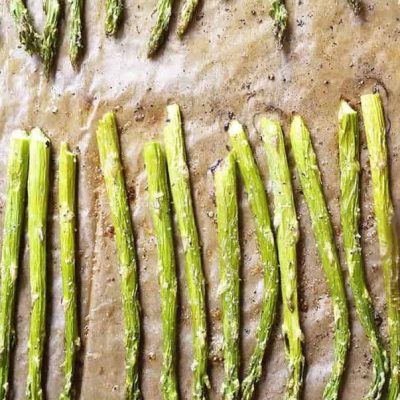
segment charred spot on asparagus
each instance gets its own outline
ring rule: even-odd
[[[50,141],[39,128],[34,128],[30,135],[29,169],[28,176],[28,235],[30,254],[29,264],[30,268],[30,279],[32,308],[28,348],[28,359],[27,400],[43,400],[42,377],[42,364],[46,325],[46,277],[47,273],[46,266],[46,233],[49,180]]]
[[[75,259],[76,246],[75,242],[76,218],[76,155],[69,151],[67,144],[63,142],[60,149],[59,168],[59,207],[60,229],[60,252],[62,283],[64,313],[65,317],[64,339],[65,345],[64,376],[64,385],[63,390],[60,396],[60,400],[72,400],[74,396],[72,385],[76,355],[80,345],[80,340],[78,331],[77,306]]]
[[[19,130],[12,133],[10,145],[9,157],[7,173],[7,194],[5,210],[3,234],[3,240],[0,281],[0,355],[0,399],[7,398],[9,372],[10,354],[12,339],[12,333],[14,322],[14,312],[16,285],[20,255],[20,245],[23,228],[25,209],[25,201],[27,186],[27,182],[29,158],[29,137],[25,131]]]
[[[299,231],[291,181],[290,171],[288,166],[283,133],[279,122],[263,118],[260,122],[261,134],[266,152],[270,183],[273,201],[273,217],[280,269],[281,285],[281,292],[283,303],[283,335],[285,339],[285,350],[289,374],[287,379],[286,394],[286,400],[292,400],[299,399],[303,382],[304,358],[302,350],[303,336],[300,323],[297,288],[297,244],[299,237]]]
[[[205,281],[203,273],[199,239],[192,202],[189,171],[186,161],[186,155],[180,110],[177,104],[167,106],[167,124],[163,131],[169,177],[174,208],[176,214],[185,257],[185,269],[192,319],[193,353],[193,398],[197,400],[206,400],[206,390],[209,386],[209,380],[207,372],[207,362],[208,356],[205,293]]]
[[[353,294],[358,316],[369,341],[372,354],[374,378],[366,398],[371,399],[380,399],[388,368],[388,361],[386,352],[381,342],[375,321],[373,304],[367,288],[363,268],[359,228],[360,214],[360,173],[359,150],[359,133],[357,112],[352,109],[347,102],[342,100],[339,111],[339,149],[341,202],[341,219],[345,257],[349,273],[349,279]]]
[[[168,400],[178,400],[178,395],[175,364],[176,362],[176,322],[177,300],[177,284],[173,235],[172,222],[170,211],[170,195],[168,185],[167,169],[164,153],[159,143],[154,142],[150,142],[145,145],[144,152],[144,157],[147,174],[149,201],[152,216],[154,233],[156,238],[158,254],[159,276],[159,281],[161,302],[163,359],[161,380],[163,399]]]
[[[386,134],[383,110],[379,94],[370,94],[361,96],[361,102],[371,170],[375,217],[377,224],[377,232],[380,250],[380,255],[383,271],[387,305],[389,340],[390,338],[390,376],[388,400],[397,400],[400,395],[400,280],[399,246],[397,233],[394,220],[394,211],[390,193],[389,180],[388,158],[386,142]]]
[[[132,224],[123,172],[123,168],[120,158],[120,149],[116,121],[113,113],[106,113],[99,123],[96,134],[101,166],[105,182],[115,233],[116,243],[120,266],[121,287],[125,333],[126,363],[125,367],[126,375],[126,391],[125,398],[129,400],[137,400],[141,397],[138,372],[140,333],[140,308],[138,296],[138,281],[136,255]]]
[[[220,285],[220,293],[222,308],[222,318],[224,347],[224,368],[225,374],[222,391],[224,400],[235,400],[239,399],[240,390],[239,373],[240,360],[239,345],[239,328],[240,318],[239,299],[240,295],[239,291],[240,283],[239,273],[240,265],[240,248],[238,226],[238,206],[237,199],[236,166],[234,157],[231,152],[223,162],[216,168],[214,176],[217,213],[218,239],[218,250]]]
[[[246,376],[242,383],[241,392],[242,400],[249,400],[253,397],[255,386],[262,374],[262,364],[265,353],[267,342],[275,319],[279,288],[279,272],[274,239],[272,231],[266,194],[263,183],[244,130],[242,126],[236,119],[229,123],[228,131],[233,152],[241,174],[247,194],[250,207],[255,223],[258,245],[264,272],[264,293],[260,321],[256,333],[256,344],[252,354]]]
[[[335,244],[332,227],[322,188],[320,172],[318,167],[316,155],[313,148],[309,132],[302,118],[297,114],[293,119],[291,126],[290,135],[293,153],[300,182],[309,211],[313,231],[318,251],[325,274],[332,301],[335,328],[334,339],[334,350],[335,358],[332,372],[324,392],[324,400],[337,400],[350,342],[349,315],[343,278]]]

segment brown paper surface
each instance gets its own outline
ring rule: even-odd
[[[155,15],[151,16],[155,2],[127,0],[123,28],[116,39],[104,37],[104,2],[87,0],[85,11],[85,54],[79,71],[73,72],[68,59],[68,3],[62,21],[60,49],[54,79],[46,81],[40,60],[29,55],[20,47],[6,0],[0,4],[0,171],[0,211],[4,211],[6,176],[5,172],[10,134],[16,128],[43,127],[52,140],[52,195],[50,201],[48,232],[48,338],[45,355],[45,383],[47,399],[57,399],[62,388],[63,336],[57,205],[57,163],[60,140],[67,140],[71,147],[79,150],[79,252],[78,263],[80,319],[82,342],[76,382],[81,400],[123,399],[124,377],[124,346],[118,266],[108,204],[100,170],[95,138],[96,123],[105,111],[115,110],[120,128],[122,152],[138,250],[143,326],[141,384],[145,400],[160,399],[161,327],[157,275],[156,250],[148,207],[142,152],[143,144],[153,138],[162,140],[161,131],[165,121],[165,107],[168,102],[177,101],[182,108],[197,220],[202,244],[209,316],[211,399],[219,399],[223,370],[221,354],[221,311],[217,294],[218,273],[212,175],[208,168],[227,153],[228,138],[223,128],[231,111],[248,127],[250,140],[267,185],[265,153],[255,127],[256,116],[277,111],[287,134],[291,113],[295,111],[303,115],[311,131],[322,174],[325,194],[331,211],[338,246],[341,245],[338,205],[339,188],[337,144],[337,115],[341,95],[359,109],[359,95],[377,88],[381,92],[388,121],[393,197],[396,209],[400,216],[400,186],[398,182],[400,135],[400,123],[397,112],[400,102],[399,70],[400,8],[395,0],[366,0],[362,18],[354,16],[344,0],[318,1],[287,1],[290,19],[289,40],[283,51],[277,50],[271,33],[272,23],[268,15],[269,3],[255,0],[245,1],[204,0],[187,35],[181,41],[175,36],[176,20],[174,16],[167,43],[153,61],[146,59],[146,44]],[[307,210],[294,174],[295,196],[301,224],[301,242],[299,246],[299,284],[307,366],[305,376],[304,399],[320,400],[332,365],[332,316],[328,292],[312,234]],[[262,295],[262,273],[256,247],[253,223],[245,194],[241,188],[242,285],[242,365],[246,368],[253,346]],[[385,302],[381,268],[379,262],[365,137],[362,133],[362,233],[366,272],[383,333],[386,341]],[[26,387],[27,355],[30,309],[28,254],[26,249],[20,270],[16,317],[17,342],[13,353],[11,399],[23,399]],[[352,343],[342,394],[342,399],[359,399],[366,392],[371,380],[371,360],[367,341],[356,316],[351,294],[347,284],[352,317]],[[179,258],[178,272],[180,285],[179,334],[179,380],[182,399],[189,399],[191,390],[191,331],[181,244],[178,238],[176,247]],[[257,390],[257,399],[283,399],[286,371],[279,319],[268,346],[263,376]],[[42,4],[39,0],[29,0],[37,27],[43,24]],[[175,16],[182,4],[176,4],[173,11]]]

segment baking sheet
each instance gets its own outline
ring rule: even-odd
[[[289,41],[282,52],[276,49],[271,33],[272,23],[268,16],[269,3],[259,0],[240,1],[209,0],[202,3],[196,16],[196,21],[181,42],[174,33],[176,22],[174,17],[167,45],[152,62],[146,59],[146,44],[155,16],[151,14],[155,2],[126,0],[124,27],[116,39],[106,38],[103,31],[104,11],[101,1],[87,1],[85,12],[86,50],[80,70],[75,73],[69,64],[66,13],[63,17],[61,47],[54,79],[46,81],[40,61],[20,48],[6,1],[0,4],[0,84],[0,170],[5,171],[10,134],[13,129],[40,126],[47,131],[52,141],[53,188],[48,225],[49,252],[48,269],[49,298],[45,380],[47,400],[58,398],[62,386],[63,336],[56,186],[59,142],[65,140],[79,151],[79,294],[82,349],[80,353],[77,384],[80,399],[122,399],[124,384],[124,345],[118,267],[108,205],[100,171],[94,132],[99,118],[108,110],[115,110],[120,128],[122,153],[137,243],[144,336],[140,369],[144,399],[160,399],[161,333],[155,246],[147,202],[146,183],[142,155],[143,143],[152,138],[160,139],[165,120],[165,107],[168,102],[177,101],[182,108],[195,205],[202,246],[209,312],[211,399],[218,399],[223,375],[220,304],[217,296],[218,274],[212,176],[208,168],[227,153],[228,139],[223,127],[231,111],[246,125],[258,162],[267,183],[265,155],[255,127],[255,116],[274,113],[279,115],[287,132],[291,114],[294,110],[304,116],[311,131],[323,176],[324,188],[336,232],[337,244],[341,245],[338,206],[337,112],[340,97],[344,96],[359,109],[359,95],[375,88],[381,92],[388,119],[393,196],[396,210],[400,216],[400,188],[397,177],[399,168],[400,125],[397,112],[400,98],[399,69],[400,9],[396,1],[366,0],[362,17],[354,17],[344,0],[329,1],[287,0],[290,22]],[[307,366],[305,377],[304,399],[320,399],[332,365],[332,315],[324,277],[310,229],[309,218],[297,181],[294,177],[301,232],[299,251],[300,294]],[[253,225],[245,194],[240,192],[243,278],[242,361],[246,368],[253,346],[262,295],[262,273],[257,253]],[[384,289],[378,255],[365,139],[362,135],[362,231],[366,270],[382,331],[386,333]],[[11,399],[23,399],[25,391],[30,304],[28,254],[26,250],[20,271],[16,320],[17,342],[13,355]],[[367,342],[356,316],[351,294],[348,290],[352,313],[352,344],[342,394],[343,399],[360,399],[371,381],[371,361]],[[177,238],[178,268],[180,296],[179,327],[179,380],[182,399],[190,399],[191,332],[181,244]],[[278,320],[267,351],[263,377],[257,391],[257,398],[275,400],[283,397],[286,373],[280,329]],[[28,0],[38,27],[44,23],[40,0]],[[0,212],[4,210],[6,178],[3,172],[0,177]],[[182,4],[176,4],[173,11],[175,16]]]

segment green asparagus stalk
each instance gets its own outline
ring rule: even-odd
[[[80,340],[78,332],[76,283],[75,274],[75,260],[76,200],[76,155],[69,151],[67,144],[63,142],[60,149],[59,172],[59,203],[61,258],[61,266],[63,293],[63,301],[65,317],[65,334],[64,387],[59,400],[68,400],[73,399],[72,381],[76,356],[76,354],[80,346]]]
[[[28,181],[28,235],[30,254],[30,279],[32,308],[30,330],[28,346],[29,355],[28,360],[27,399],[32,400],[43,400],[42,379],[42,362],[46,323],[46,231],[49,179],[50,141],[39,128],[34,128],[30,135],[30,145]]]
[[[267,157],[268,167],[273,199],[274,213],[274,223],[280,268],[281,284],[281,291],[283,303],[283,332],[286,356],[289,366],[289,374],[287,379],[286,400],[296,400],[300,397],[303,379],[304,361],[302,350],[303,334],[300,326],[297,287],[297,254],[296,247],[299,237],[299,232],[290,174],[286,154],[283,134],[279,122],[263,118],[260,122],[261,126],[261,133]]]
[[[235,156],[244,184],[247,193],[251,211],[255,220],[256,234],[264,272],[264,294],[260,322],[256,332],[256,344],[252,354],[246,376],[242,384],[242,400],[249,400],[253,397],[255,385],[261,377],[262,369],[262,365],[267,343],[275,318],[279,287],[279,276],[278,265],[273,234],[271,229],[271,225],[265,189],[244,130],[242,126],[238,121],[234,120],[229,125],[229,134],[233,152]]]
[[[390,365],[391,369],[388,400],[400,399],[400,283],[399,244],[394,219],[394,212],[390,192],[389,182],[388,159],[385,134],[385,124],[381,101],[378,93],[361,96],[361,102],[370,161],[373,191],[375,217],[377,222],[377,230],[380,249],[380,254],[384,277],[387,305],[389,338],[390,342]]]
[[[56,54],[56,50],[58,39],[58,27],[61,11],[59,0],[44,0],[44,11],[46,15],[46,20],[42,36],[41,43],[41,56],[43,60],[46,74],[49,75]]]
[[[152,29],[149,42],[147,55],[149,57],[153,56],[164,41],[166,34],[168,30],[172,9],[173,0],[158,0],[156,9],[158,14],[156,23]]]
[[[334,241],[333,231],[321,184],[321,179],[316,157],[311,141],[310,134],[301,117],[297,114],[292,121],[290,134],[293,153],[301,185],[310,214],[313,231],[319,254],[325,273],[332,300],[335,327],[334,340],[334,349],[335,359],[330,378],[325,389],[323,399],[328,400],[337,399],[348,351],[350,340],[349,315],[343,278],[341,269]]]
[[[224,364],[225,376],[223,386],[223,400],[239,400],[240,385],[239,376],[240,355],[239,350],[239,325],[240,321],[239,286],[240,249],[238,227],[238,211],[236,177],[236,168],[234,156],[231,152],[225,160],[224,164],[215,170],[215,189],[217,213],[219,266],[220,284],[220,290],[222,305],[222,316],[224,343]]]
[[[189,171],[187,166],[180,110],[177,104],[167,106],[168,122],[163,132],[165,145],[168,170],[174,207],[177,219],[185,257],[185,269],[192,320],[193,360],[192,368],[194,376],[193,381],[193,399],[198,400],[206,399],[206,390],[209,386],[209,380],[207,372],[207,361],[208,357],[205,294],[205,282],[202,267],[199,239],[192,202]]]
[[[185,0],[182,9],[178,23],[177,32],[178,36],[182,37],[186,31],[193,17],[198,4],[198,0]]]
[[[360,13],[361,7],[361,0],[347,0],[348,4],[349,4],[353,11],[356,15]]]
[[[339,142],[341,205],[341,217],[345,257],[349,273],[349,280],[354,296],[355,305],[363,328],[369,340],[372,354],[374,378],[366,399],[380,399],[388,368],[388,358],[380,339],[374,316],[374,308],[367,287],[363,269],[359,228],[360,214],[360,193],[359,186],[360,174],[359,151],[359,134],[357,113],[346,102],[342,100],[339,111]]]
[[[140,306],[138,298],[138,281],[136,255],[132,224],[120,155],[119,141],[115,117],[113,113],[106,113],[99,123],[97,131],[97,138],[100,160],[111,210],[111,215],[115,231],[116,242],[120,265],[122,301],[125,330],[126,364],[125,368],[126,374],[126,400],[136,400],[140,398],[140,394],[138,370],[140,334]]]
[[[105,31],[107,35],[111,36],[116,34],[119,27],[119,24],[122,16],[123,6],[123,0],[106,0],[106,12]]]
[[[277,40],[278,46],[282,48],[283,41],[287,27],[288,21],[288,13],[285,5],[284,0],[273,0],[271,6],[269,13],[274,22],[273,27],[273,33]]]
[[[178,396],[175,365],[176,361],[176,322],[177,300],[177,284],[172,223],[170,212],[170,198],[165,157],[161,147],[158,143],[150,142],[145,145],[144,152],[144,156],[147,174],[149,199],[153,222],[153,226],[157,243],[158,250],[159,270],[159,281],[161,297],[161,307],[163,338],[163,360],[161,380],[163,400],[177,400]]]
[[[69,47],[69,55],[71,63],[74,68],[77,66],[79,58],[83,48],[82,23],[83,4],[83,0],[69,0],[70,6],[70,15],[69,36],[70,40]]]
[[[23,226],[29,157],[29,138],[25,131],[19,130],[12,133],[7,174],[8,179],[7,190],[7,196],[4,221],[3,242],[1,268],[0,337],[0,398],[4,400],[7,396],[8,386],[10,348],[12,343],[16,283],[18,270],[21,237]]]
[[[23,0],[10,0],[10,10],[15,22],[18,31],[19,39],[21,43],[24,47],[27,52],[31,54],[40,52],[40,36],[34,29],[31,16]]]

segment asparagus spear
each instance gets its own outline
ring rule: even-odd
[[[144,156],[147,174],[149,197],[154,229],[157,242],[159,265],[159,280],[161,296],[161,309],[163,332],[163,362],[161,379],[163,398],[166,400],[177,400],[178,398],[175,363],[176,361],[176,321],[177,299],[177,281],[175,269],[175,259],[173,238],[172,223],[170,212],[170,198],[165,157],[160,145],[154,142],[150,142],[145,145],[144,152]]]
[[[261,128],[261,133],[267,156],[269,174],[272,191],[274,210],[274,221],[280,268],[281,284],[281,291],[283,302],[283,332],[286,357],[289,364],[289,374],[287,380],[286,399],[294,400],[299,399],[303,380],[304,358],[302,351],[303,334],[300,325],[297,289],[297,256],[296,247],[299,237],[299,232],[291,182],[291,178],[286,155],[283,133],[279,122],[264,118],[260,120]]]
[[[172,10],[172,6],[173,0],[158,0],[156,9],[158,15],[156,23],[152,29],[148,46],[148,50],[147,54],[149,58],[154,55],[154,54],[162,44],[165,38],[166,33],[167,33]]]
[[[183,36],[187,29],[193,17],[193,16],[198,4],[198,0],[185,0],[182,9],[178,23],[177,32],[177,34],[181,37]]]
[[[279,287],[278,264],[276,255],[274,239],[271,226],[266,194],[260,174],[254,159],[242,125],[235,120],[230,123],[228,130],[232,147],[244,184],[250,206],[255,222],[256,230],[256,234],[264,272],[264,294],[260,322],[256,332],[256,344],[251,357],[249,366],[247,371],[247,375],[242,384],[242,400],[250,400],[253,396],[255,385],[261,377],[263,360],[267,343],[275,317]]]
[[[234,156],[231,152],[225,160],[224,165],[218,167],[215,173],[215,189],[217,213],[220,286],[222,306],[222,312],[224,343],[224,364],[225,376],[223,386],[223,400],[234,400],[239,399],[240,384],[239,379],[239,366],[240,362],[239,345],[239,324],[240,320],[239,299],[239,284],[240,250],[238,227],[238,212],[236,178],[236,168]]]
[[[206,390],[209,386],[209,379],[207,373],[207,360],[208,356],[207,341],[207,331],[205,301],[205,282],[202,267],[199,239],[195,219],[191,195],[189,171],[187,166],[180,110],[178,105],[172,104],[167,107],[168,121],[163,133],[164,138],[168,170],[174,207],[176,214],[185,257],[185,270],[188,289],[192,320],[193,360],[192,368],[194,376],[193,383],[193,399],[202,400],[206,398]]]
[[[42,360],[45,335],[46,313],[46,231],[47,209],[49,186],[49,175],[50,141],[39,128],[34,128],[30,135],[30,152],[29,156],[30,164],[28,175],[28,234],[30,254],[30,278],[32,309],[31,314],[31,322],[28,346],[29,354],[28,363],[27,398],[34,400],[43,400],[42,381]]]
[[[34,29],[31,16],[23,0],[10,0],[10,10],[15,22],[18,31],[19,39],[21,43],[24,47],[27,52],[31,54],[40,52],[40,36]]]
[[[58,40],[58,28],[59,20],[61,12],[59,0],[44,0],[44,11],[46,15],[46,20],[41,40],[41,56],[43,60],[46,74],[49,75],[53,62],[56,53],[56,49]]]
[[[82,26],[83,0],[69,0],[70,6],[70,28],[69,36],[70,40],[69,49],[69,55],[72,66],[76,68],[83,47]]]
[[[122,16],[123,6],[123,0],[106,0],[106,14],[105,31],[108,36],[115,35],[119,27],[119,24]]]
[[[21,237],[23,225],[29,156],[29,139],[25,131],[19,130],[12,133],[7,173],[8,179],[3,238],[2,258],[1,265],[0,339],[0,398],[3,399],[7,396],[9,369],[9,359],[12,340],[15,297],[15,292],[18,269]]]
[[[73,398],[72,383],[76,354],[80,345],[80,341],[78,331],[75,268],[75,234],[76,226],[75,222],[76,218],[75,214],[76,192],[76,155],[69,151],[67,144],[63,142],[60,149],[59,174],[59,201],[60,231],[61,257],[61,267],[63,291],[63,301],[65,316],[65,350],[64,373],[64,387],[59,400],[68,400]]]
[[[359,226],[360,215],[359,182],[360,169],[359,158],[359,134],[357,113],[346,102],[342,100],[339,111],[339,149],[341,178],[340,182],[341,192],[341,216],[344,251],[349,273],[349,280],[354,295],[354,299],[359,318],[370,343],[372,353],[374,377],[371,387],[366,397],[368,399],[380,399],[388,367],[387,355],[380,340],[374,317],[374,308],[367,287],[363,270]]]
[[[400,287],[399,276],[400,272],[398,239],[394,220],[394,212],[390,193],[389,182],[388,159],[385,135],[385,124],[381,101],[378,93],[361,96],[361,102],[370,161],[373,191],[375,217],[377,222],[377,229],[387,302],[388,324],[390,343],[390,364],[391,370],[388,400],[397,400],[400,396]]]
[[[318,168],[316,156],[312,146],[310,134],[301,117],[297,114],[293,119],[290,132],[293,153],[301,185],[311,218],[311,222],[319,254],[325,273],[332,300],[335,327],[334,342],[335,359],[331,375],[324,392],[324,400],[337,399],[348,351],[350,340],[349,315],[343,278],[333,236],[333,231],[321,184],[320,172]]]
[[[278,46],[282,47],[284,36],[287,28],[288,18],[288,13],[285,5],[284,0],[273,0],[271,6],[269,13],[274,22],[273,27],[273,33],[277,40]]]
[[[349,4],[353,11],[356,15],[360,13],[361,7],[361,1],[359,0],[347,0],[348,4]]]
[[[111,211],[111,215],[115,230],[116,242],[120,265],[122,301],[125,330],[126,364],[125,368],[126,374],[126,400],[136,400],[140,398],[140,393],[138,371],[140,332],[140,307],[138,297],[138,283],[136,255],[132,224],[125,184],[122,164],[120,158],[120,151],[118,135],[115,117],[113,113],[106,113],[99,123],[97,131],[97,140],[100,158],[100,162],[103,173]]]

